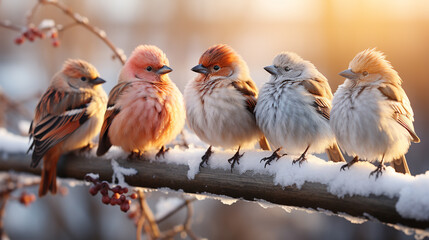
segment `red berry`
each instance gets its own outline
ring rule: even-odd
[[[127,203],[122,203],[120,206],[121,211],[126,212],[130,209],[130,205]]]
[[[56,31],[54,31],[52,32],[50,37],[53,39],[57,38],[58,36],[58,32]]]
[[[121,202],[124,202],[126,200],[126,196],[125,195],[121,195],[120,198]]]
[[[25,39],[26,38],[24,38],[21,36],[19,37],[14,40],[15,42],[15,44],[19,45],[23,43]]]
[[[54,40],[52,43],[52,44],[54,47],[58,47],[60,44],[59,40]]]
[[[110,202],[110,197],[108,195],[104,195],[102,198],[102,202],[105,204],[109,204]]]
[[[97,194],[99,190],[95,187],[97,186],[94,186],[89,189],[89,193],[94,196],[95,195]]]
[[[118,204],[118,200],[114,198],[111,198],[110,201],[110,205],[114,206],[114,205]]]
[[[136,199],[137,198],[137,194],[136,193],[132,193],[130,196],[131,199]]]
[[[137,213],[136,211],[131,211],[133,212],[128,213],[128,218],[132,219],[136,217]]]
[[[34,194],[29,194],[25,192],[22,192],[22,193],[19,199],[19,202],[25,205],[25,206],[29,206],[30,204],[36,200],[36,198]]]
[[[112,198],[119,199],[121,195],[118,193],[114,193],[112,197]]]
[[[129,188],[125,187],[122,189],[122,193],[128,193],[128,189]]]
[[[121,191],[121,187],[119,186],[115,186],[115,187],[111,189],[114,193],[120,193]]]

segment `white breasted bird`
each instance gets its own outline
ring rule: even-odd
[[[370,175],[376,174],[377,179],[385,168],[384,163],[393,161],[393,166],[397,172],[410,173],[404,155],[408,150],[411,142],[417,142],[421,141],[414,131],[413,120],[413,112],[408,98],[401,86],[402,80],[382,52],[372,49],[367,49],[357,54],[350,63],[348,69],[339,74],[347,79],[340,85],[334,96],[330,123],[340,146],[347,154],[354,156],[353,160],[340,169],[344,170],[360,160],[379,161],[379,165]]]
[[[277,153],[280,151],[290,154],[300,154],[300,157],[294,160],[293,163],[299,162],[300,166],[305,161],[307,153],[318,153],[326,151],[330,160],[337,162],[345,161],[336,143],[335,137],[329,125],[332,94],[328,81],[316,68],[312,63],[303,59],[295,53],[289,52],[283,52],[276,56],[273,61],[273,65],[265,67],[265,70],[271,74],[269,81],[265,83],[261,90],[255,110],[257,124],[273,147],[277,148],[270,157],[264,158],[260,161],[266,161],[265,166],[270,164],[271,161],[277,160],[282,156]]]

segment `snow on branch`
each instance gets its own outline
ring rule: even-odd
[[[116,148],[109,152],[105,158],[97,158],[93,152],[82,155],[68,154],[59,161],[58,176],[65,178],[83,179],[87,172],[99,174],[101,180],[111,181],[115,169],[127,169],[126,173],[123,172],[125,182],[132,186],[159,189],[169,189],[191,193],[198,193],[210,196],[221,196],[258,202],[261,206],[268,207],[273,204],[310,209],[312,211],[321,211],[328,214],[336,214],[357,223],[367,220],[377,220],[396,228],[405,228],[420,236],[429,236],[429,171],[424,174],[414,176],[399,174],[389,167],[380,178],[367,177],[374,167],[369,163],[358,163],[346,171],[340,171],[341,163],[327,162],[314,156],[309,156],[307,161],[301,166],[292,164],[292,159],[296,156],[286,156],[266,167],[259,161],[272,153],[266,151],[248,150],[232,172],[226,159],[233,155],[233,151],[215,151],[206,168],[199,168],[200,157],[205,153],[205,148],[196,148],[192,147],[186,150],[176,147],[167,152],[164,158],[153,160],[128,160],[125,153]],[[16,149],[6,152],[7,147],[0,147],[0,171],[12,171],[39,173],[40,169],[29,169],[30,156]],[[155,152],[147,155],[147,159],[154,159]],[[28,140],[24,138],[23,143],[17,144],[22,146]]]

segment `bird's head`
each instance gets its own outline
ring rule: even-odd
[[[309,71],[313,70],[317,71],[314,65],[310,62],[303,59],[295,53],[291,52],[282,52],[275,57],[273,61],[273,65],[267,66],[263,68],[272,75],[276,79],[294,79],[306,75]]]
[[[234,75],[247,74],[248,76],[248,69],[247,65],[241,57],[232,48],[227,45],[221,44],[210,47],[202,55],[199,60],[199,64],[190,69],[195,72],[199,73],[203,75],[203,79],[208,79],[213,77],[218,78],[225,78],[230,77]]]
[[[167,76],[166,74],[171,72],[173,70],[168,66],[169,62],[164,52],[157,47],[152,45],[139,45],[133,52],[121,71],[119,81],[128,81],[133,79],[137,80],[154,81],[160,81],[164,80]]]
[[[349,69],[348,69],[338,74],[357,83],[371,83],[383,79],[383,81],[399,84],[401,84],[401,79],[398,74],[393,68],[390,62],[385,59],[385,55],[380,51],[378,51],[375,48],[371,49],[367,49],[357,54],[354,58],[349,65]]]
[[[58,79],[61,81],[65,80],[65,83],[71,87],[76,89],[85,88],[94,88],[100,84],[105,83],[105,80],[101,79],[98,72],[94,66],[86,61],[74,59],[69,59],[64,63],[63,68],[61,72],[64,77],[60,78],[54,78],[54,81],[58,81]],[[57,84],[65,84],[63,82]]]

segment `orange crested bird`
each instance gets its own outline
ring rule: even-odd
[[[91,146],[91,140],[99,133],[103,120],[103,116],[106,109],[107,96],[100,84],[106,82],[98,76],[99,74],[94,66],[82,60],[69,60],[65,62],[62,70],[54,75],[52,79],[49,87],[40,100],[35,110],[35,115],[30,127],[29,134],[33,141],[29,149],[33,149],[31,167],[36,167],[42,158],[44,159],[39,190],[39,196],[45,195],[49,190],[54,195],[57,189],[56,178],[56,173],[57,163],[61,154],[74,150]]]
[[[136,157],[141,157],[144,151],[160,148],[157,157],[161,156],[167,151],[164,146],[175,138],[183,128],[185,121],[185,111],[183,97],[181,93],[176,86],[170,79],[168,73],[173,70],[168,66],[169,62],[166,56],[160,49],[155,46],[147,45],[141,45],[135,49],[123,67],[120,73],[118,83],[111,91],[109,95],[108,105],[100,135],[97,155],[100,156],[106,153],[112,145],[119,146],[125,151],[130,152],[129,158]]]
[[[199,64],[191,69],[199,74],[195,79],[187,84],[184,95],[186,106],[187,122],[189,126],[197,135],[201,139],[210,145],[203,157],[200,166],[207,163],[212,153],[211,146],[218,146],[226,148],[233,148],[238,147],[236,154],[228,160],[231,164],[231,170],[239,160],[243,154],[239,153],[241,146],[252,145],[259,139],[261,147],[266,150],[269,150],[268,143],[260,130],[256,124],[254,109],[257,101],[258,91],[250,76],[246,62],[230,47],[222,44],[213,46],[204,52],[199,61]]]
[[[347,79],[338,89],[334,95],[330,124],[335,134],[340,147],[350,155],[354,156],[353,160],[341,168],[343,170],[349,167],[361,159],[371,161],[379,161],[379,165],[371,174],[378,178],[383,172],[385,162],[392,162],[396,172],[410,173],[404,154],[408,151],[411,142],[417,142],[421,141],[414,131],[413,120],[413,112],[408,97],[401,86],[402,80],[382,52],[372,49],[367,49],[357,54],[350,63],[348,69],[339,74]]]

